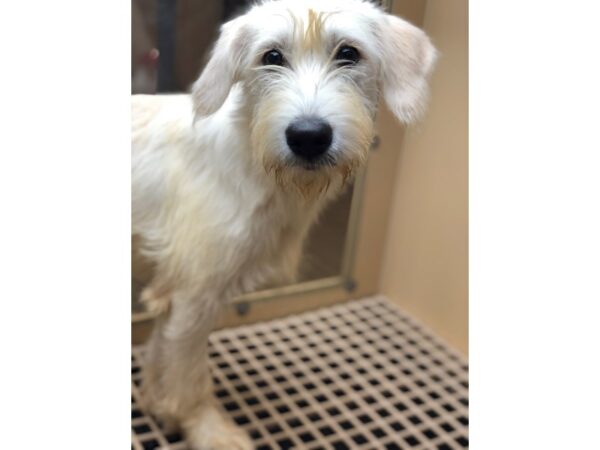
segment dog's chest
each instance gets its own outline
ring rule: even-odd
[[[221,211],[223,228],[222,248],[235,261],[236,271],[242,285],[253,285],[242,289],[246,290],[261,285],[289,280],[295,276],[302,249],[304,238],[320,207],[318,203],[306,202],[296,196],[292,196],[283,192],[258,189],[247,186],[244,192],[233,196],[231,206],[236,203],[235,210]]]
[[[169,222],[176,226],[170,231],[180,239],[186,252],[193,252],[189,259],[199,262],[202,268],[201,272],[210,277],[213,282],[217,279],[236,286],[245,291],[276,280],[289,279],[294,275],[301,250],[303,240],[309,225],[314,219],[316,205],[308,205],[298,199],[273,190],[247,179],[241,183],[238,178],[232,177],[227,180],[212,174],[205,177],[195,177],[191,193],[183,185],[172,210],[173,220]]]

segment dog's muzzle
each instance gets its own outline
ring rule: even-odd
[[[316,160],[328,150],[331,145],[333,133],[331,126],[325,120],[314,117],[303,117],[295,120],[288,126],[285,132],[287,143],[291,151],[297,156],[307,161],[312,162]]]

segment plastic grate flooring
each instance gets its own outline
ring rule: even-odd
[[[214,390],[225,411],[251,435],[257,450],[282,449],[364,449],[381,450],[416,449],[447,450],[468,448],[468,367],[462,358],[421,325],[381,297],[374,297],[268,322],[214,332],[210,338],[210,365],[215,384]],[[132,450],[186,450],[187,446],[178,433],[164,434],[158,423],[139,409],[143,347],[134,347],[132,353]]]

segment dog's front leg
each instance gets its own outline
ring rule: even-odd
[[[159,319],[150,341],[146,360],[144,385],[144,395],[148,400],[149,410],[164,420],[174,420],[180,424],[192,449],[197,450],[251,450],[253,447],[247,435],[223,415],[212,396],[212,380],[207,365],[208,336],[217,318],[222,300],[217,295],[205,293],[193,296],[192,292],[176,291],[171,297],[171,303],[169,313]]]

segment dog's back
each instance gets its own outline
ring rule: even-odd
[[[192,139],[192,107],[189,95],[134,95],[131,100],[132,126],[132,159],[131,163],[132,173],[132,226],[134,234],[141,233],[143,229],[151,227],[151,222],[159,213],[161,207],[164,203],[168,152],[176,151],[176,147]]]

